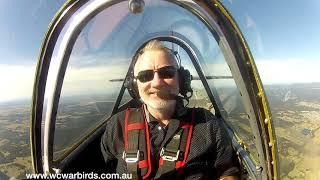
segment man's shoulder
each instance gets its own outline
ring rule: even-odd
[[[129,109],[130,113],[135,112],[139,112],[140,110],[140,108],[129,108],[127,109],[126,109],[115,114],[109,118],[106,126],[108,127],[106,128],[110,127],[119,126],[119,125],[123,126],[126,116],[126,113]]]

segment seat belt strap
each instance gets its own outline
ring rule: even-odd
[[[178,169],[180,169],[184,170],[183,169],[185,165],[189,154],[191,141],[192,137],[192,136],[194,125],[195,120],[194,119],[194,115],[195,111],[194,108],[193,108],[191,116],[191,124],[188,123],[183,125],[182,126],[183,129],[187,128],[188,130],[186,134],[188,134],[187,137],[187,142],[183,144],[185,144],[185,146],[184,157],[182,163],[181,161],[177,162],[176,167],[177,170],[181,172],[182,171]],[[183,135],[184,137],[187,135]]]
[[[180,150],[181,142],[181,138],[183,133],[183,129],[179,128],[178,132],[176,133],[166,146],[161,149],[160,154],[159,166],[156,178],[159,178],[161,175],[170,173],[171,172],[175,171],[176,163],[182,156],[181,155],[182,152]]]
[[[188,157],[191,140],[192,136],[193,128],[193,121],[190,123],[182,123],[181,125],[181,129],[184,129],[182,135],[180,144],[180,152],[184,152],[180,154],[183,156],[176,162],[176,166],[175,167],[178,172],[178,173],[182,173],[182,171],[186,163],[186,161]]]
[[[139,123],[139,119],[134,118],[132,117],[134,113],[131,113],[131,109],[127,109],[126,111],[125,118],[125,128],[124,126],[125,131],[125,135],[124,139],[125,143],[125,150],[122,155],[124,160],[126,161],[128,173],[129,171],[132,175],[133,180],[134,179],[139,179],[137,165],[140,159],[140,152],[138,147],[139,141],[138,142],[139,137],[139,133],[141,126]]]
[[[176,169],[178,173],[182,173],[183,167],[185,166],[189,151],[190,144],[192,136],[194,117],[194,110],[192,110],[192,117],[191,123],[185,123],[181,122],[179,126],[181,126],[180,127],[177,133],[171,139],[166,146],[161,149],[160,155],[159,166],[156,178],[162,177],[161,176],[161,175],[170,173],[171,172],[175,172]]]
[[[150,154],[147,152],[150,151],[149,143],[146,143],[149,141],[149,137],[148,124],[146,123],[144,113],[142,109],[137,110],[127,109],[126,112],[125,117],[124,138],[125,150],[123,153],[123,158],[127,164],[127,169],[129,173],[132,173],[132,178],[135,179],[142,179],[140,178],[146,179],[149,175],[151,171]]]

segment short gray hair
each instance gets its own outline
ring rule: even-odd
[[[173,50],[170,49],[165,46],[161,41],[157,40],[152,40],[150,41],[138,52],[136,60],[137,61],[144,52],[149,51],[156,50],[160,50],[166,53],[177,65],[178,67],[178,63],[177,61],[174,53]]]

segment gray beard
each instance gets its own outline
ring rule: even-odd
[[[160,106],[159,104],[157,105],[153,104],[152,102],[144,101],[142,97],[141,100],[147,107],[148,108],[154,109],[155,110],[161,113],[162,114],[167,114],[167,112],[172,112],[172,109],[174,109],[176,105],[176,100],[166,100],[166,102],[160,102]]]

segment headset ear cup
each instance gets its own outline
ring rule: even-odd
[[[179,77],[179,86],[180,90],[179,93],[185,97],[186,97],[190,98],[192,95],[193,91],[191,87],[191,83],[192,77],[190,73],[186,68],[185,70],[182,66],[178,69]],[[188,97],[187,93],[189,92],[191,93]]]
[[[128,92],[133,99],[140,99],[140,96],[139,95],[136,81],[133,77],[133,75],[131,75],[132,73],[126,77],[125,81],[124,86],[127,88]]]
[[[140,97],[137,84],[137,80],[135,79],[133,79],[132,82],[133,82],[132,85],[132,90],[133,88],[132,92],[134,95],[134,99],[138,99],[136,100],[140,99]]]

